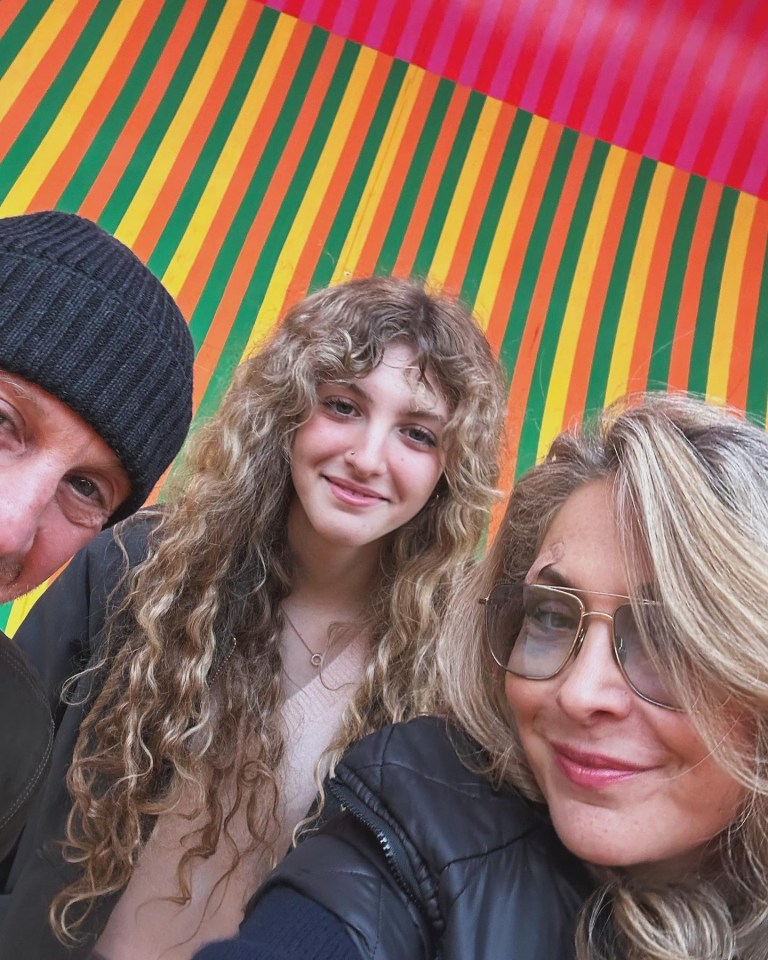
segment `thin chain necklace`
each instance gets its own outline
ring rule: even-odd
[[[282,606],[282,611],[286,620],[302,644],[310,655],[310,662],[313,667],[322,673],[322,668],[324,664],[324,660],[328,650],[329,644],[326,645],[326,649],[321,653],[312,650],[298,629],[284,606]]]

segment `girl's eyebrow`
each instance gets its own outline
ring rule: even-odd
[[[336,385],[343,386],[358,397],[368,402],[372,402],[372,398],[368,392],[364,389],[355,378],[326,381],[324,385],[331,386]],[[439,424],[443,426],[447,423],[447,418],[431,410],[427,409],[414,408],[410,407],[403,409],[403,415],[420,419],[425,419]],[[430,391],[433,389],[429,387]]]

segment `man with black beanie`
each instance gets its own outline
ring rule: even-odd
[[[48,578],[101,530],[138,510],[183,443],[191,419],[193,347],[187,324],[170,294],[130,250],[91,221],[72,214],[50,211],[0,219],[0,603],[17,598]],[[20,651],[0,632],[0,859],[6,854],[23,824],[29,803],[46,768],[53,732],[47,699]]]

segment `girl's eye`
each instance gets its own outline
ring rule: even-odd
[[[331,412],[341,417],[349,417],[356,413],[357,409],[353,402],[343,397],[329,397],[322,400],[322,405]]]
[[[403,431],[408,438],[417,444],[429,447],[437,447],[438,441],[434,433],[426,428],[418,425],[406,427]]]

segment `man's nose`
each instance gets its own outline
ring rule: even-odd
[[[43,513],[55,494],[55,487],[49,479],[28,470],[8,470],[0,469],[0,556],[22,556],[28,552],[34,542]]]

